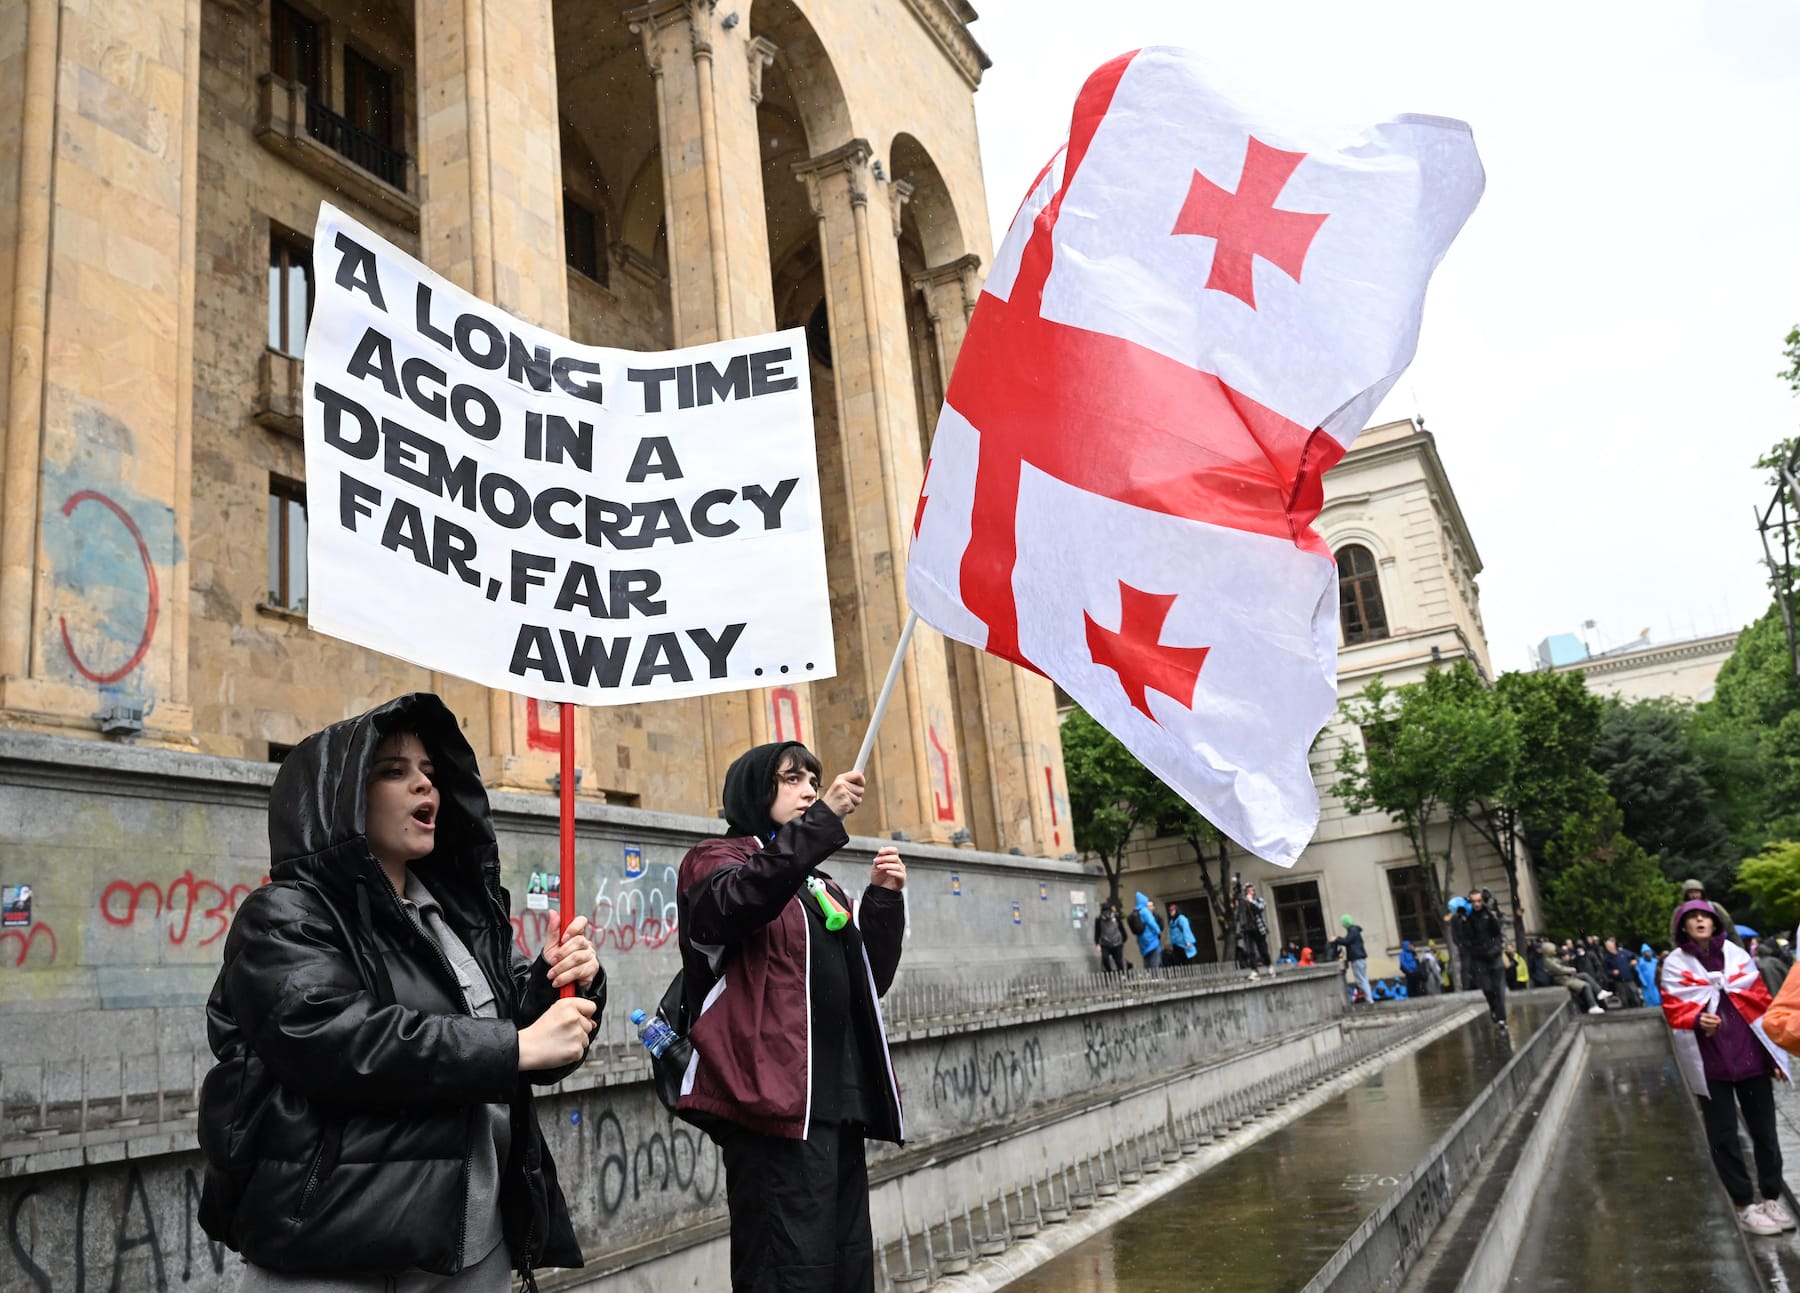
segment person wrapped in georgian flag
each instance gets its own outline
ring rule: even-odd
[[[1772,1041],[1762,1025],[1772,999],[1753,961],[1743,949],[1725,940],[1711,903],[1689,901],[1676,910],[1677,945],[1664,962],[1660,984],[1665,1016],[1673,1031],[1678,1062],[1691,1089],[1699,1096],[1712,1159],[1738,1213],[1740,1227],[1751,1233],[1767,1235],[1795,1229],[1795,1221],[1782,1202],[1784,1188],[1772,1080],[1789,1080],[1789,1055]],[[1755,1192],[1738,1144],[1737,1112],[1740,1107],[1751,1135],[1757,1180],[1764,1202],[1755,1204]]]

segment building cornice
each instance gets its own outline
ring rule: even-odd
[[[1637,672],[1647,668],[1718,656],[1730,657],[1740,634],[1733,632],[1694,639],[1556,666],[1555,673],[1579,672],[1584,674],[1613,674]]]
[[[1481,573],[1483,565],[1469,528],[1435,447],[1435,439],[1430,431],[1416,430],[1408,435],[1374,444],[1353,446],[1329,475],[1346,475],[1353,469],[1374,465],[1388,460],[1414,458],[1422,464],[1427,484],[1439,498],[1456,539],[1468,556],[1471,579]],[[1339,503],[1340,499],[1332,498],[1327,501],[1321,517]],[[1365,497],[1369,491],[1362,491],[1360,496]],[[1341,501],[1353,501],[1350,496]]]
[[[978,88],[983,72],[992,65],[991,60],[968,32],[966,24],[976,18],[975,11],[963,0],[905,0],[906,6],[945,53],[972,89]]]

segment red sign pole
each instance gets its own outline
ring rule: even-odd
[[[563,701],[559,707],[561,735],[560,754],[560,835],[559,942],[574,917],[577,905],[575,899],[575,836],[574,817],[575,777],[575,705]],[[561,995],[568,998],[576,993],[573,983],[562,986]]]

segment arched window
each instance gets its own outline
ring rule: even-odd
[[[1375,560],[1368,548],[1358,545],[1347,545],[1336,553],[1339,580],[1340,620],[1345,644],[1349,645],[1386,638],[1389,634]]]

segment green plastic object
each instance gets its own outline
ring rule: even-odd
[[[831,895],[821,880],[816,877],[808,877],[805,883],[809,892],[817,903],[828,931],[835,933],[841,930],[849,921],[849,914]]]

